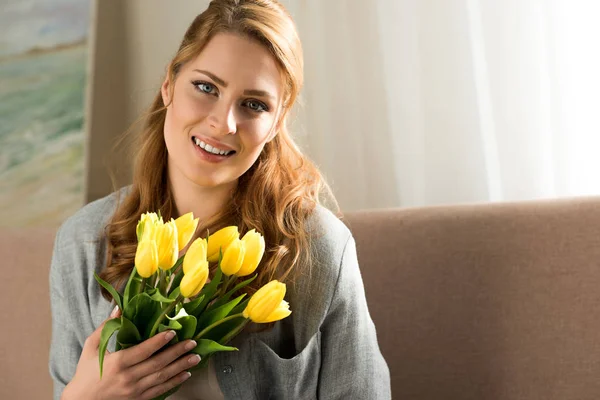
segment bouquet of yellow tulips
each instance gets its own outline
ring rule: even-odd
[[[198,345],[191,352],[201,355],[201,362],[190,370],[205,367],[211,355],[221,351],[235,351],[239,349],[226,345],[251,321],[257,323],[273,322],[284,318],[291,314],[288,303],[283,299],[286,291],[286,285],[274,280],[262,287],[249,299],[245,299],[246,293],[231,299],[234,294],[252,282],[257,275],[238,283],[238,278],[246,277],[254,273],[264,254],[265,244],[263,236],[254,230],[249,231],[240,239],[237,226],[227,226],[206,238],[199,238],[193,241],[184,255],[180,256],[180,252],[188,245],[197,228],[198,220],[190,213],[165,223],[159,213],[146,213],[141,216],[136,229],[138,243],[136,249],[135,264],[122,294],[95,274],[97,282],[109,291],[122,312],[121,316],[107,321],[102,331],[99,351],[100,373],[102,377],[104,355],[110,338],[116,332],[116,351],[130,347],[166,330],[174,330],[176,334],[171,343],[194,338]],[[217,263],[217,268],[209,283],[209,263]],[[175,392],[178,387],[158,398],[163,399]]]

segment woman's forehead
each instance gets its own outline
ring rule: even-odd
[[[216,82],[225,86],[246,89],[267,91],[277,97],[281,95],[282,76],[281,71],[274,57],[263,45],[256,41],[238,34],[228,33],[219,33],[210,39],[198,56],[191,60],[184,68],[190,73],[200,73],[207,72],[217,77],[222,82]]]

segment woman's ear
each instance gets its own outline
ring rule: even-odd
[[[168,74],[161,86],[161,94],[164,106],[168,106],[170,103],[172,99],[171,98],[171,84]]]

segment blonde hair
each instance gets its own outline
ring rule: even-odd
[[[178,51],[169,65],[167,73],[169,80],[173,83],[182,66],[196,57],[215,34],[225,32],[240,34],[257,41],[268,49],[277,62],[284,77],[283,108],[277,134],[273,140],[267,143],[255,163],[239,179],[236,191],[228,205],[210,221],[203,221],[199,232],[213,231],[227,225],[238,225],[242,234],[253,228],[264,234],[266,245],[265,255],[257,271],[259,276],[246,291],[251,292],[274,278],[284,281],[292,280],[300,274],[310,272],[310,236],[307,221],[317,204],[322,193],[327,195],[337,207],[335,200],[317,168],[303,155],[287,131],[286,120],[302,86],[303,80],[303,61],[301,44],[293,21],[284,8],[275,0],[213,0],[205,11],[196,17],[187,30]],[[144,118],[144,125],[136,139],[137,142],[132,187],[115,212],[106,230],[108,250],[106,267],[101,274],[102,278],[117,287],[124,283],[133,267],[136,247],[135,227],[141,214],[148,211],[159,211],[166,220],[176,216],[175,204],[167,179],[167,151],[163,134],[166,110],[159,91]],[[110,295],[103,289],[104,298],[110,299]]]

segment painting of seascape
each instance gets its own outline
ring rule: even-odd
[[[84,192],[85,139],[83,129],[90,0],[3,0],[0,9],[0,25],[2,32],[0,39],[0,226],[57,225],[83,205]]]

